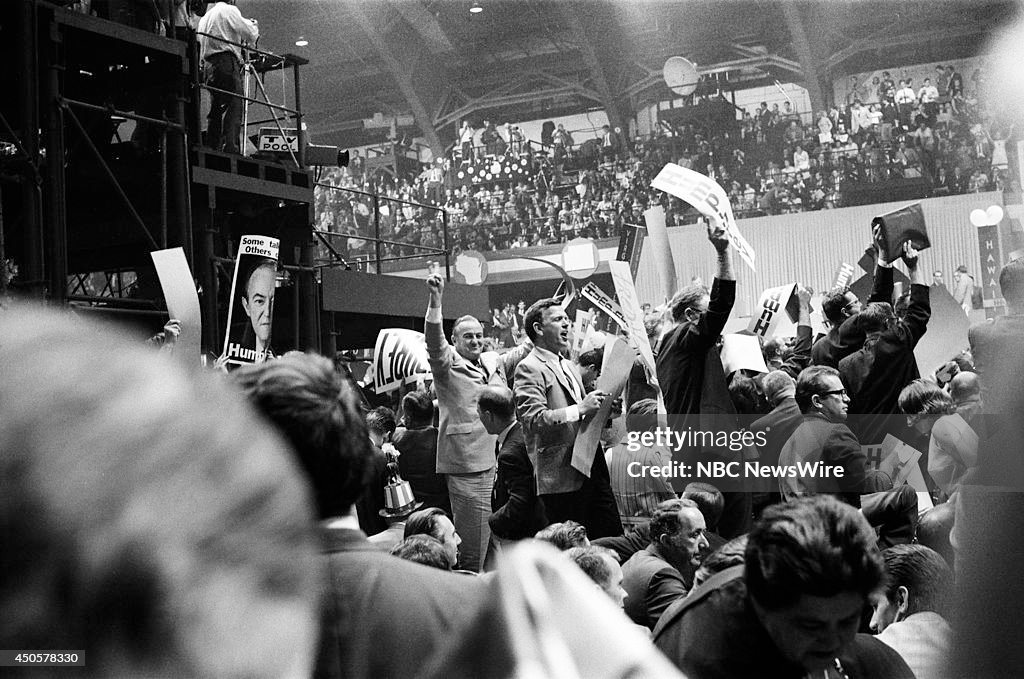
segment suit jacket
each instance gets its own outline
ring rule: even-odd
[[[795,430],[783,447],[779,457],[779,466],[787,466],[820,461],[823,465],[844,467],[844,475],[840,479],[830,476],[826,478],[803,475],[779,477],[780,491],[786,500],[806,494],[831,493],[855,507],[860,507],[860,496],[863,491],[866,457],[857,438],[845,424],[831,421],[819,413],[811,413],[804,416],[804,420]]]
[[[517,365],[514,381],[514,392],[519,421],[523,424],[529,456],[535,471],[538,495],[571,492],[582,488],[585,476],[571,466],[572,450],[580,423],[567,421],[567,408],[578,403],[567,377],[557,365],[553,366],[550,352],[545,357],[536,348]],[[566,361],[569,371],[576,368]],[[579,374],[574,377],[582,384]]]
[[[487,586],[477,578],[441,571],[385,554],[369,543],[362,532],[348,529],[323,530],[322,541],[329,572],[319,652],[314,677],[354,679],[401,678],[418,676],[434,654],[443,653],[447,641],[460,638],[487,597]]]
[[[653,630],[664,611],[677,600],[685,597],[690,588],[680,571],[663,559],[654,544],[648,547],[635,553],[622,566],[623,576],[622,587],[628,593],[624,605],[625,612],[636,624],[645,626]]]
[[[865,334],[860,327],[857,315],[853,315],[842,322],[839,327],[833,327],[826,336],[814,343],[811,353],[811,363],[815,365],[826,365],[838,369],[840,360],[858,350],[864,342]],[[885,302],[892,303],[894,285],[893,278],[893,269],[889,267],[876,267],[871,293],[867,302]]]
[[[543,507],[537,497],[533,466],[528,455],[522,425],[517,422],[513,426],[499,450],[497,457],[497,470],[491,498],[492,513],[488,521],[493,533],[502,539],[515,540],[531,537],[547,525]]]
[[[476,412],[476,403],[480,387],[488,384],[506,385],[498,356],[490,351],[482,355],[478,366],[463,358],[445,339],[442,324],[426,321],[425,335],[429,364],[432,372],[439,408],[437,459],[436,473],[470,473],[486,471],[494,467],[494,448],[496,437],[487,433]]]
[[[392,442],[400,454],[398,460],[399,470],[404,480],[409,481],[416,499],[424,502],[425,507],[437,507],[451,514],[451,505],[445,479],[442,475],[436,473],[437,459],[437,429],[431,426],[416,429],[398,428],[392,436]]]
[[[760,448],[761,456],[760,460],[761,464],[776,465],[783,446],[795,430],[803,422],[803,416],[796,402],[794,397],[786,397],[774,409],[754,422],[750,428],[751,432],[755,433],[764,432],[766,444]]]

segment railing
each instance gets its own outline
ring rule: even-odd
[[[248,126],[272,122],[281,136],[286,137],[286,127],[291,120],[298,138],[298,153],[287,149],[292,161],[299,167],[305,167],[305,146],[306,142],[303,125],[299,68],[305,61],[289,56],[284,56],[205,33],[195,32],[197,42],[193,48],[197,64],[201,55],[198,39],[202,37],[240,48],[243,56],[243,88],[248,91],[248,79],[252,77],[263,100],[215,87],[206,83],[200,70],[194,70],[194,92],[202,90],[239,99],[243,102],[243,112],[240,127],[239,150],[244,153]],[[272,103],[260,75],[270,70],[282,69],[290,66],[293,71],[292,91],[295,108]],[[251,103],[269,109],[271,118],[249,122],[248,110]],[[196,106],[196,130],[202,129],[201,107]]]
[[[348,268],[381,274],[401,268],[395,263],[413,260],[432,260],[442,260],[446,280],[450,280],[451,272],[448,215],[442,208],[324,183],[316,183],[315,188],[317,210],[322,222],[314,226],[313,233],[321,245],[314,264],[318,267],[344,266]],[[333,223],[325,223],[324,214],[333,216]]]

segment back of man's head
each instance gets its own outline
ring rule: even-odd
[[[713,485],[701,482],[690,482],[685,488],[680,497],[694,502],[704,518],[707,529],[712,531],[716,530],[719,521],[724,510],[724,497],[721,491]]]
[[[768,373],[762,380],[762,389],[765,397],[772,408],[776,407],[786,398],[795,396],[796,388],[796,383],[790,374],[780,370],[776,370]]]
[[[311,498],[284,441],[251,410],[245,400],[212,375],[191,375],[120,335],[64,314],[6,312],[0,324],[0,383],[12,387],[0,390],[0,514],[4,541],[0,557],[0,647],[11,649],[83,649],[86,659],[82,677],[276,677],[307,673],[312,662],[317,625],[318,551]]]
[[[571,520],[551,524],[534,535],[536,539],[552,544],[560,550],[565,551],[575,547],[584,547],[590,545],[585,526]]]
[[[390,550],[390,554],[406,560],[442,570],[451,570],[451,565],[448,554],[440,541],[430,534],[417,533],[405,538]]]
[[[319,516],[323,518],[346,515],[366,487],[372,453],[365,425],[358,409],[354,388],[334,371],[332,362],[322,356],[308,354],[291,356],[236,370],[232,376],[259,411],[275,425],[292,445],[298,460],[313,488]]]
[[[886,330],[895,322],[896,316],[892,306],[885,302],[871,302],[860,313],[858,317],[858,321],[862,330],[866,333],[879,332]]]
[[[585,352],[581,352],[576,361],[581,368],[589,367],[593,367],[597,374],[601,372],[603,360],[603,348],[593,348]]]
[[[433,399],[427,391],[421,390],[406,393],[402,400],[402,408],[405,415],[406,424],[411,427],[414,426],[420,427],[428,425],[432,422],[434,413]]]
[[[513,392],[503,385],[488,385],[480,389],[478,396],[478,406],[481,411],[491,413],[503,421],[509,421],[515,419],[515,406]]]
[[[1003,267],[999,276],[999,282],[1001,293],[1010,308],[1017,313],[1024,312],[1024,259],[1016,259]]]
[[[908,597],[906,616],[928,611],[947,617],[953,591],[953,575],[949,566],[940,554],[934,550],[919,544],[904,544],[888,548],[882,552],[887,576],[884,595],[892,602],[896,600],[898,587],[907,588]]]
[[[629,408],[626,415],[625,425],[628,432],[641,432],[654,431],[658,425],[658,411],[657,402],[653,399],[641,399],[632,404]]]
[[[365,417],[366,426],[368,431],[377,434],[384,440],[389,440],[397,428],[397,424],[394,412],[391,409],[384,406],[380,406],[370,410]]]
[[[964,371],[956,374],[952,379],[950,383],[950,394],[954,403],[959,404],[976,399],[980,396],[981,390],[980,380],[975,372]]]
[[[792,605],[804,594],[821,597],[828,597],[847,592],[853,592],[868,598],[884,581],[884,566],[876,544],[876,536],[864,517],[854,508],[828,495],[817,495],[768,507],[750,534],[745,555],[747,590],[752,599],[765,609],[776,610]]]

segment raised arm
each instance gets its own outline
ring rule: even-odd
[[[452,348],[444,337],[442,307],[443,292],[445,283],[443,277],[437,274],[431,274],[427,279],[426,283],[430,291],[424,327],[424,333],[430,367],[436,379],[438,375],[445,372],[450,368]]]
[[[923,283],[919,263],[918,251],[909,243],[905,243],[903,259],[906,264],[911,285],[910,296],[907,312],[905,317],[899,325],[900,332],[906,334],[906,339],[913,348],[925,333],[931,312],[930,307],[930,288]]]
[[[812,292],[809,288],[798,285],[797,292],[799,304],[799,312],[796,339],[790,351],[790,355],[780,369],[786,372],[795,380],[801,371],[809,365],[811,360],[812,332],[810,317],[810,300]]]

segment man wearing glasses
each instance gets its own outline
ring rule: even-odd
[[[850,400],[837,370],[827,366],[811,366],[800,373],[797,383],[795,399],[805,418],[784,445],[779,458],[779,467],[784,471],[793,466],[797,472],[780,475],[780,490],[785,500],[792,500],[799,496],[826,493],[832,494],[855,507],[860,507],[860,495],[863,488],[866,458],[856,437],[845,423]]]

